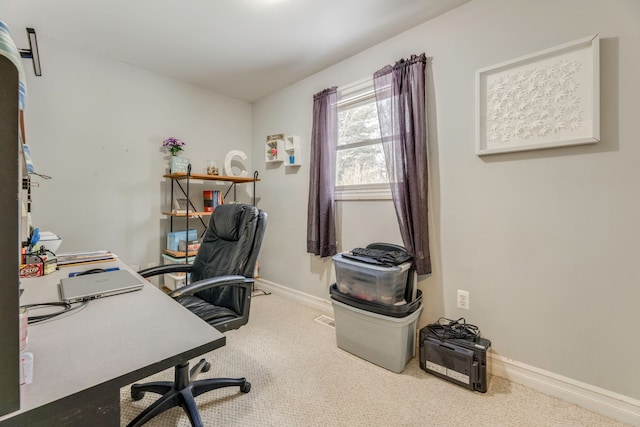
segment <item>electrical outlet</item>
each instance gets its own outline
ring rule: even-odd
[[[465,309],[468,310],[470,305],[469,298],[469,292],[464,290],[457,290],[457,308]]]

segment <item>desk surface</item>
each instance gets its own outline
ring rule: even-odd
[[[98,387],[116,390],[131,383],[225,345],[225,336],[166,295],[152,284],[146,284],[142,290],[90,301],[86,307],[28,327],[28,342],[25,352],[33,352],[34,360],[33,384],[22,386],[21,409],[0,418],[0,422],[15,416],[31,411],[47,411],[46,407],[60,405],[61,400],[76,395],[80,400],[82,392]],[[78,267],[67,267],[41,278],[21,279],[21,287],[25,290],[19,303],[26,304],[59,301],[58,282],[72,271],[80,271],[93,267],[85,265]],[[98,264],[100,268],[118,267],[122,269],[129,269],[121,260]]]

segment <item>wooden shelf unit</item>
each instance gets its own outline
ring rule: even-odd
[[[171,180],[171,184],[170,188],[171,196],[170,200],[173,200],[174,194],[174,184],[177,184],[179,190],[188,200],[188,206],[193,207],[190,198],[189,186],[191,180],[210,181],[216,181],[230,184],[223,196],[225,201],[229,192],[234,188],[233,199],[235,202],[235,188],[236,184],[245,184],[254,183],[253,196],[253,202],[255,206],[255,183],[259,181],[258,174],[256,171],[253,177],[227,176],[221,175],[196,174],[181,172],[173,173],[164,174],[163,177]],[[206,230],[208,224],[203,219],[203,217],[210,217],[214,212],[207,212],[187,210],[187,213],[165,212],[162,214],[170,218],[170,231],[174,231],[174,218],[186,218],[186,223],[184,229],[189,231],[189,218],[196,218]],[[184,259],[185,264],[192,257],[196,255],[198,251],[176,251],[163,249],[162,253],[178,259]],[[184,188],[181,182],[186,182]]]
[[[162,177],[178,180],[186,180],[187,178],[192,179],[198,180],[213,181],[219,181],[230,182],[235,184],[240,183],[247,183],[258,182],[261,180],[258,178],[249,177],[229,176],[218,175],[198,174],[192,174],[188,175],[187,173],[182,172],[178,173],[166,174]]]

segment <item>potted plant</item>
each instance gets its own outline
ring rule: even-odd
[[[171,156],[177,156],[183,149],[185,142],[177,138],[173,137],[169,137],[163,141],[162,147],[170,152]]]

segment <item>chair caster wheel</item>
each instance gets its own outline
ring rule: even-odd
[[[208,362],[206,362],[203,366],[201,370],[201,372],[208,372],[210,370],[211,366],[212,365]]]
[[[132,389],[131,393],[131,397],[133,401],[138,401],[142,399],[144,397],[145,393],[146,392],[140,391],[133,391]]]
[[[242,386],[240,386],[240,391],[244,393],[246,393],[250,392],[251,388],[251,383],[247,381],[246,380]]]

